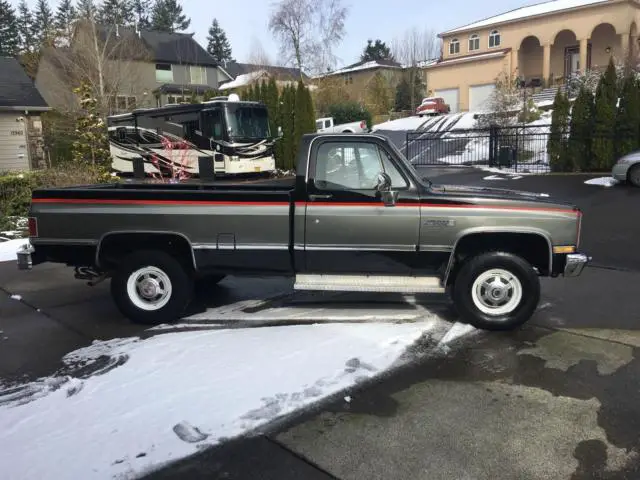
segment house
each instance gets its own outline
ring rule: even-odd
[[[0,57],[0,172],[9,171],[25,171],[44,167],[43,134],[40,114],[49,111],[49,107],[18,61],[12,57]]]
[[[128,27],[108,26],[86,23],[77,27],[71,44],[65,48],[50,49],[45,52],[39,66],[35,83],[51,106],[64,111],[72,109],[77,100],[71,92],[78,82],[76,78],[84,78],[87,71],[92,71],[97,78],[98,66],[103,73],[104,81],[110,90],[109,113],[118,113],[138,107],[153,107],[188,101],[193,97],[201,98],[209,91],[216,91],[220,84],[233,78],[193,39],[193,34],[138,30]],[[110,52],[110,57],[103,60],[91,60],[99,57],[103,51]],[[98,54],[93,46],[95,37],[99,40]],[[93,62],[93,65],[78,65],[84,63]]]
[[[438,34],[443,43],[443,56],[439,60],[424,67],[428,88],[433,95],[443,97],[453,112],[470,110],[475,111],[485,108],[498,78],[503,75],[510,79],[520,78],[521,84],[530,87],[558,86],[565,83],[567,79],[586,70],[605,68],[612,56],[618,61],[624,61],[627,56],[635,56],[637,51],[640,4],[631,0],[557,0],[520,8]]]
[[[395,88],[402,77],[404,69],[400,63],[392,60],[374,60],[372,61],[361,61],[337,70],[316,76],[314,80],[319,81],[327,79],[339,81],[350,98],[360,102],[367,103],[367,98],[368,88],[378,72],[386,80],[390,88]]]
[[[224,66],[224,70],[233,78],[229,81],[225,82],[220,85],[219,90],[225,92],[247,87],[255,83],[268,80],[273,76],[278,84],[283,85],[293,82],[298,82],[301,78],[304,83],[308,83],[311,78],[304,73],[300,69],[280,66],[253,64],[249,63],[228,62]]]

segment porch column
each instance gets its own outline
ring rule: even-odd
[[[550,81],[551,63],[551,44],[546,42],[543,46],[543,70],[542,74],[543,78],[543,85],[548,86]]]
[[[623,33],[619,35],[620,39],[620,43],[621,49],[620,55],[617,55],[621,58],[628,58],[632,55],[629,49],[630,44],[629,43],[629,33]]]
[[[588,38],[580,39],[580,49],[579,53],[580,57],[579,60],[580,64],[579,69],[581,74],[585,74],[588,69],[587,59],[588,49]]]

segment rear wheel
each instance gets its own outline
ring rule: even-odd
[[[537,307],[540,297],[540,287],[538,275],[527,261],[516,255],[504,252],[488,252],[470,258],[462,266],[456,277],[453,289],[453,298],[456,308],[463,320],[478,328],[489,330],[508,330],[518,327],[530,319]]]
[[[150,251],[137,251],[122,259],[111,281],[111,292],[115,303],[122,314],[135,323],[154,325],[173,321],[181,317],[189,303],[193,292],[193,280],[185,267],[177,259],[162,251]]]
[[[640,164],[632,166],[628,173],[628,179],[629,183],[635,187],[640,187]]]

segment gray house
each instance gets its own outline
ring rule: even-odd
[[[217,90],[220,83],[233,79],[195,40],[192,34],[138,30],[127,27],[96,25],[87,22],[76,27],[76,32],[70,45],[63,48],[49,49],[44,53],[37,72],[36,84],[44,97],[53,108],[63,111],[72,110],[77,107],[77,99],[71,90],[79,85],[80,79],[91,78],[94,85],[98,86],[98,71],[102,73],[103,83],[100,87],[109,99],[108,113],[119,113],[129,111],[137,107],[152,107],[188,101],[193,97],[202,98],[205,93]]]
[[[44,167],[44,158],[41,113],[51,110],[18,61],[12,57],[0,57],[0,172],[7,171],[24,171]]]

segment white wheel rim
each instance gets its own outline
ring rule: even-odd
[[[139,269],[131,274],[127,281],[127,294],[132,303],[138,308],[147,311],[155,311],[164,307],[170,301],[172,290],[172,285],[168,275],[157,267],[149,266]]]
[[[520,280],[512,273],[503,269],[491,269],[479,275],[474,282],[472,286],[471,293],[473,303],[482,313],[493,316],[503,316],[511,313],[520,305],[523,295],[523,289]]]

